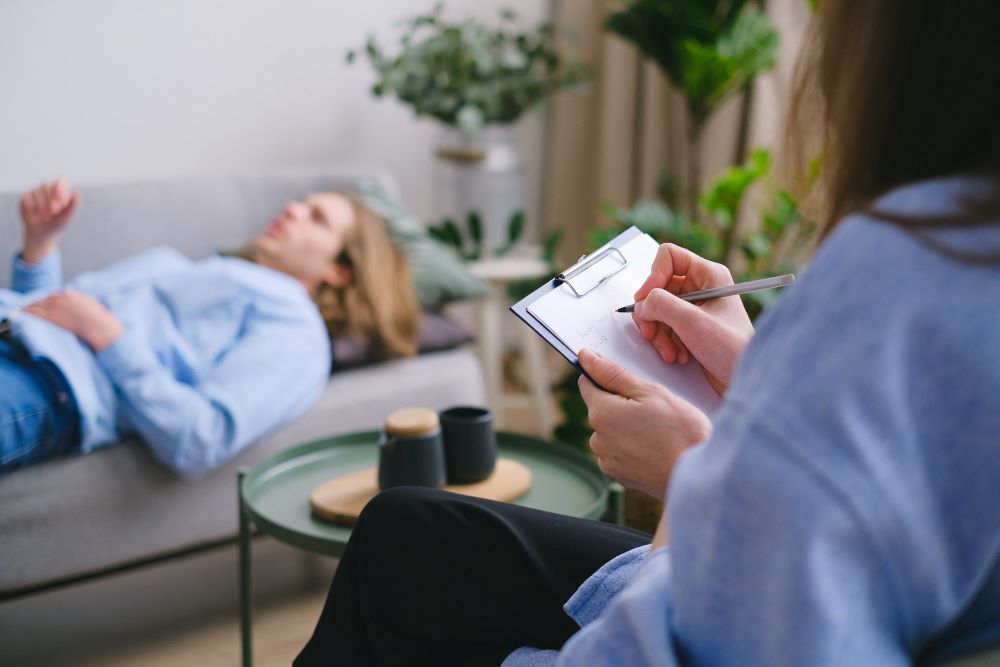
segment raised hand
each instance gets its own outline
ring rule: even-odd
[[[94,298],[80,291],[68,291],[53,295],[24,307],[24,311],[48,321],[74,334],[93,349],[95,353],[100,352],[124,333],[124,327],[114,314]]]
[[[79,194],[71,191],[65,179],[60,177],[58,180],[44,183],[23,194],[20,201],[20,210],[25,232],[24,244],[21,254],[23,260],[31,264],[40,262],[57,247],[60,234],[68,223],[79,202]]]
[[[579,386],[588,410],[588,421],[594,432],[590,439],[590,447],[596,456],[598,465],[603,472],[627,487],[639,490],[662,500],[665,496],[670,475],[679,456],[688,448],[706,439],[712,431],[710,420],[696,408],[661,385],[638,378],[619,366],[589,350],[581,350],[579,360],[582,367],[601,387],[581,375]]]
[[[632,316],[643,338],[651,343],[665,363],[686,363],[692,355],[702,365],[712,386],[721,394],[728,388],[736,362],[753,333],[753,327],[738,295],[693,304],[680,299],[675,295],[716,287],[732,285],[734,281],[728,269],[724,265],[709,261],[675,244],[662,244],[659,249],[649,277],[635,294],[636,307]]]

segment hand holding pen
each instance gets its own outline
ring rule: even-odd
[[[692,252],[674,244],[662,244],[659,249],[648,278],[635,294],[632,316],[642,337],[650,344],[665,363],[685,363],[692,357],[698,360],[713,387],[722,395],[731,381],[732,372],[743,349],[753,334],[753,327],[741,301],[737,299],[715,298],[690,301],[693,296],[710,288],[733,289],[733,279],[727,267],[705,259]]]

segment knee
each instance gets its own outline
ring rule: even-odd
[[[421,513],[433,506],[444,501],[445,495],[437,489],[415,486],[401,486],[387,489],[374,496],[366,505],[359,516],[359,523],[363,521],[368,522],[398,521],[400,517],[412,517]]]
[[[354,532],[361,530],[367,533],[374,532],[378,533],[385,532],[395,535],[404,535],[414,532],[419,533],[421,525],[425,525],[436,512],[436,507],[447,502],[447,496],[438,490],[424,487],[405,486],[389,488],[379,493],[370,500],[360,514]]]
[[[426,566],[421,554],[437,553],[438,547],[435,537],[448,523],[437,505],[447,495],[432,489],[417,487],[394,487],[377,494],[363,509],[352,531],[348,549],[352,561],[364,562],[364,576],[374,576],[382,582],[400,582]],[[413,545],[424,545],[425,549],[415,550]]]

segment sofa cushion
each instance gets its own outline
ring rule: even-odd
[[[470,350],[464,348],[378,364],[333,375],[319,400],[303,417],[265,437],[222,467],[196,479],[183,479],[157,463],[142,444],[131,440],[86,455],[50,460],[0,476],[0,538],[3,542],[4,565],[0,570],[0,598],[65,578],[101,572],[116,567],[237,536],[236,471],[291,446],[350,431],[378,429],[390,411],[416,404],[438,410],[457,404],[483,404],[484,390],[477,360]],[[308,490],[304,490],[302,506],[306,507]]]
[[[420,354],[451,349],[473,341],[475,337],[472,331],[465,326],[441,314],[432,312],[424,312],[421,317],[418,333],[418,350]],[[333,372],[336,372],[382,361],[382,359],[373,353],[368,342],[353,336],[346,335],[332,339],[333,363]]]

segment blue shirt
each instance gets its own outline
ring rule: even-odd
[[[914,658],[942,659],[1000,641],[1000,265],[977,265],[948,259],[897,226],[856,215],[839,226],[777,306],[765,316],[739,364],[736,377],[716,418],[712,437],[683,455],[672,477],[667,506],[671,546],[647,555],[647,547],[620,556],[589,579],[565,606],[582,627],[559,652],[519,649],[504,664],[517,665],[909,665]],[[979,181],[950,179],[904,187],[881,199],[878,208],[902,214],[954,213],[962,196],[984,186]],[[934,241],[972,252],[1000,250],[1000,226],[934,232]]]
[[[156,248],[97,271],[80,275],[69,285],[98,299],[123,323],[127,332],[97,355],[70,332],[17,309],[63,288],[58,252],[34,266],[15,258],[11,290],[0,290],[0,315],[11,318],[15,336],[35,355],[51,359],[67,377],[80,410],[83,452],[118,441],[125,434],[138,433],[159,460],[183,474],[196,474],[214,468],[263,435],[305,412],[318,398],[327,381],[331,360],[330,346],[323,321],[303,285],[286,275],[241,259],[220,257],[194,262],[172,249]]]

